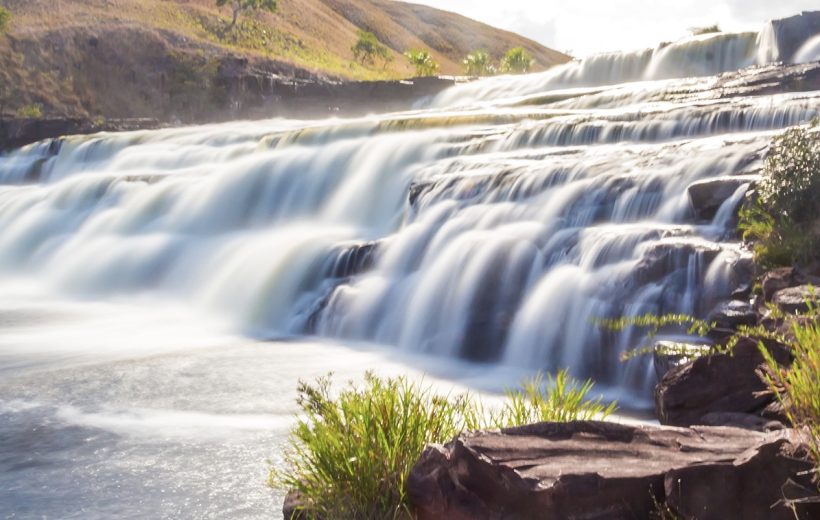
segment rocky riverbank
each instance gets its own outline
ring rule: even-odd
[[[245,58],[233,58],[220,65],[219,82],[216,87],[225,96],[218,109],[211,112],[193,112],[184,120],[172,114],[167,118],[117,118],[113,119],[74,117],[25,118],[13,117],[0,118],[0,151],[12,150],[38,141],[70,135],[154,129],[185,124],[210,123],[241,119],[262,119],[276,117],[287,117],[305,119],[335,117],[350,117],[408,109],[421,100],[434,95],[455,84],[457,80],[452,78],[431,77],[400,81],[374,81],[348,82],[317,78],[285,78],[257,68]]]

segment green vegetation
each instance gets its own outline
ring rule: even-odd
[[[439,68],[439,64],[434,61],[429,51],[425,50],[415,49],[404,53],[411,65],[415,67],[415,73],[416,77],[423,77],[434,76],[437,72]]]
[[[521,47],[516,47],[509,50],[502,59],[501,64],[501,68],[502,72],[512,74],[521,74],[528,73],[533,65],[534,61],[530,54]]]
[[[469,395],[443,396],[435,394],[430,387],[411,382],[404,377],[384,379],[368,373],[363,389],[351,384],[337,396],[333,398],[329,377],[321,378],[313,385],[302,382],[298,388],[298,404],[303,414],[292,432],[290,449],[286,454],[286,470],[271,470],[269,485],[298,491],[310,512],[321,518],[397,518],[411,515],[411,505],[405,491],[405,481],[427,444],[447,442],[461,431],[503,426],[513,426],[534,421],[587,419],[598,416],[605,417],[615,409],[615,405],[604,406],[599,399],[587,402],[586,395],[593,388],[590,380],[580,385],[561,371],[552,383],[552,389],[544,389],[541,377],[526,382],[523,391],[507,391],[508,400],[500,410],[494,411]]]
[[[219,8],[229,4],[232,11],[232,21],[230,27],[233,28],[236,24],[239,15],[242,11],[251,10],[266,10],[270,12],[276,12],[278,7],[277,0],[216,0],[216,4]]]
[[[813,122],[809,127],[793,127],[775,138],[766,161],[762,180],[758,186],[757,195],[740,213],[739,228],[745,240],[753,241],[753,249],[757,262],[764,267],[769,268],[790,265],[808,265],[820,259],[820,161],[820,133],[816,130],[817,122]]]
[[[373,33],[367,31],[359,30],[357,33],[358,39],[351,49],[355,59],[363,65],[374,65],[376,58],[380,58],[385,66],[391,59],[389,49],[379,41]]]
[[[718,33],[722,32],[720,28],[717,24],[701,27],[693,27],[689,29],[690,33],[694,36],[704,35],[705,34]]]
[[[496,74],[496,69],[492,62],[490,55],[487,52],[479,50],[471,53],[467,55],[463,62],[465,70],[465,74],[469,76],[488,76]]]
[[[0,5],[0,35],[5,34],[8,30],[11,20],[12,16],[10,11]]]
[[[761,343],[759,347],[766,360],[768,369],[764,374],[769,387],[778,398],[790,422],[797,427],[805,427],[809,433],[812,454],[820,476],[820,310],[815,302],[808,302],[809,312],[805,317],[791,320],[791,331],[794,339],[789,345],[793,359],[792,364],[788,367],[781,367]]]
[[[16,115],[21,118],[25,118],[38,119],[43,117],[42,105],[38,104],[30,104],[22,107],[18,110]]]

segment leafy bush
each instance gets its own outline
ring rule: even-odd
[[[521,47],[516,47],[509,50],[502,59],[501,64],[501,69],[503,73],[517,74],[521,74],[529,72],[534,62],[534,61],[530,54]]]
[[[439,65],[433,59],[431,54],[426,50],[415,49],[405,53],[405,55],[408,60],[415,68],[415,73],[417,77],[426,77],[435,75],[439,69]]]
[[[357,33],[358,39],[351,49],[356,60],[363,64],[373,64],[376,58],[380,58],[385,65],[390,61],[390,56],[388,48],[380,42],[374,34],[367,31],[359,30]]]
[[[17,111],[17,116],[21,118],[25,118],[38,119],[43,117],[42,106],[39,104],[30,104],[22,107]]]
[[[820,240],[820,141],[820,135],[810,127],[796,127],[787,130],[773,141],[758,188],[758,197],[740,211],[738,228],[742,232],[744,240],[754,241],[753,247],[757,262],[767,268],[797,264],[808,264],[818,260],[818,244]]]
[[[513,426],[541,420],[564,421],[605,417],[614,411],[615,405],[604,406],[600,400],[586,401],[586,395],[593,388],[590,380],[580,385],[562,371],[555,377],[553,389],[545,390],[540,376],[525,383],[523,391],[507,391],[508,401],[500,411],[491,410],[469,395],[449,397],[435,394],[430,387],[411,382],[404,377],[384,379],[368,373],[363,388],[350,385],[334,399],[328,377],[319,379],[314,385],[301,382],[298,388],[298,404],[303,414],[291,434],[290,448],[285,456],[286,468],[282,470],[272,469],[269,484],[297,491],[305,501],[305,506],[311,513],[323,518],[395,518],[410,514],[411,505],[405,491],[405,481],[427,444],[447,442],[461,431],[501,426]]]
[[[465,69],[465,74],[469,76],[487,76],[495,74],[496,70],[488,53],[484,51],[476,51],[467,55],[463,62]]]
[[[809,127],[792,127],[774,139],[765,166],[763,178],[759,186],[761,200],[767,209],[775,215],[786,215],[796,223],[801,224],[812,222],[820,217],[820,134],[812,129],[818,125],[816,121]]]

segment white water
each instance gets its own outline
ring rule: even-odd
[[[705,314],[743,282],[743,253],[731,230],[734,214],[774,132],[820,115],[820,92],[715,99],[707,95],[718,74],[774,57],[767,34],[709,35],[640,53],[603,56],[538,75],[492,79],[457,87],[438,97],[437,108],[351,120],[247,122],[146,132],[69,138],[60,143],[39,143],[0,159],[0,435],[0,516],[80,518],[217,518],[274,516],[282,498],[263,487],[267,458],[277,461],[290,418],[295,381],[336,369],[341,379],[358,378],[367,367],[394,374],[415,366],[415,372],[494,392],[532,371],[568,368],[578,377],[592,377],[625,407],[646,408],[655,376],[649,359],[620,363],[618,354],[640,342],[640,332],[604,333],[592,323],[595,318],[670,312]],[[709,216],[695,217],[686,188],[699,181],[744,174],[744,185],[730,191]],[[300,341],[258,343],[270,337]]]

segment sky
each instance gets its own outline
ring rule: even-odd
[[[688,35],[688,28],[717,24],[726,31],[759,30],[766,20],[796,14],[802,10],[820,10],[820,1],[814,0],[527,0],[408,0],[465,15],[488,24],[522,34],[547,46],[580,57],[599,52],[636,49],[654,46],[661,41],[672,41]]]

